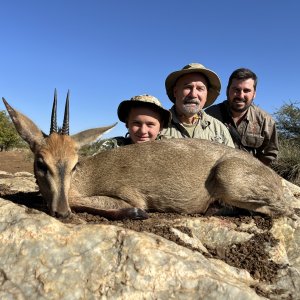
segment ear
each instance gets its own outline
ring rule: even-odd
[[[177,93],[177,89],[176,84],[173,88],[173,95],[176,100]]]
[[[253,99],[255,99],[256,95],[256,91],[254,91]]]
[[[108,126],[104,127],[94,128],[83,131],[71,136],[75,141],[78,145],[80,147],[95,141],[100,138],[103,134],[108,132],[114,127],[117,125],[117,121],[115,124]]]
[[[2,98],[2,99],[11,119],[14,124],[17,131],[23,140],[24,139],[29,145],[31,150],[34,152],[35,148],[43,142],[44,138],[42,132],[29,118],[12,108],[4,98]]]

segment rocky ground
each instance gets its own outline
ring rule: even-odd
[[[253,277],[266,282],[271,283],[276,276],[278,270],[285,267],[272,262],[265,250],[264,243],[272,244],[277,243],[273,236],[265,231],[272,227],[272,219],[259,215],[251,215],[245,211],[232,211],[228,216],[220,216],[221,219],[227,219],[238,224],[243,223],[248,223],[253,220],[259,228],[265,229],[263,234],[257,234],[250,240],[246,243],[233,245],[225,249],[211,249],[209,256],[218,258],[235,267],[248,270]],[[104,218],[83,212],[79,213],[74,213],[72,217],[61,221],[65,223],[69,223],[112,224],[122,226],[139,232],[144,231],[158,235],[193,250],[198,251],[197,249],[193,249],[191,245],[185,244],[174,235],[170,229],[174,220],[180,218],[180,215],[167,213],[150,213],[150,218],[146,220],[136,220],[110,221]],[[31,154],[23,151],[19,152],[15,151],[9,152],[0,152],[0,171],[12,173],[23,171],[32,173],[33,171]],[[29,209],[33,208],[38,209],[43,211],[47,211],[41,197],[38,193],[21,193],[10,195],[0,185],[0,196],[19,204],[26,205]],[[178,230],[188,234],[188,228],[181,226]],[[200,215],[192,215],[191,218],[204,218]],[[258,291],[256,291],[260,294],[264,295]]]

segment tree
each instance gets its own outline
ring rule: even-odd
[[[275,118],[277,123],[277,127],[281,138],[286,139],[291,139],[295,141],[300,142],[300,111],[299,102],[291,102],[288,104],[284,104],[275,114]]]
[[[285,104],[275,113],[276,125],[278,129],[279,133],[279,152],[278,159],[273,163],[272,168],[280,175],[284,178],[300,186],[300,120],[300,111],[299,102],[290,102],[289,104]]]
[[[23,142],[22,140],[19,136],[16,130],[9,117],[6,113],[5,111],[0,111],[0,151],[5,151],[13,147],[19,147],[25,144]]]

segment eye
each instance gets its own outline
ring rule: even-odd
[[[198,87],[197,90],[202,92],[203,90],[203,92],[206,91],[206,87],[204,86],[200,86],[202,87]]]
[[[186,86],[182,89],[184,90],[188,90],[188,91],[192,89],[190,86]]]
[[[147,127],[151,128],[155,126],[157,124],[151,123],[147,123],[147,125],[146,123]]]
[[[47,165],[45,164],[43,160],[39,159],[36,161],[36,163],[37,169],[42,172],[45,173],[47,173],[48,169]]]

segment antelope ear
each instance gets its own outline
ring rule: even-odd
[[[2,99],[11,119],[14,124],[17,131],[23,140],[24,139],[29,145],[31,150],[34,152],[35,148],[43,142],[44,138],[42,133],[40,129],[27,117],[21,113],[17,111],[9,105],[5,98],[2,98]]]
[[[99,139],[103,134],[108,132],[114,127],[117,125],[117,122],[112,125],[104,127],[94,128],[83,131],[71,136],[75,141],[78,145],[80,147],[93,142]]]

